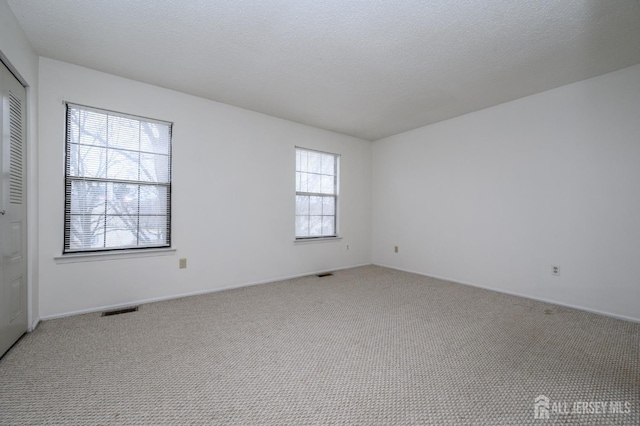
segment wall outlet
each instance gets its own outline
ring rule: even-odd
[[[347,243],[346,247],[346,251],[349,251],[350,249],[349,245]]]
[[[187,260],[186,258],[183,258],[179,259],[179,267],[180,269],[184,269],[187,268]]]
[[[394,253],[399,253],[399,248],[396,244],[396,246],[394,246]]]
[[[560,266],[558,265],[552,265],[551,269],[552,273],[552,275],[556,276],[560,276]]]

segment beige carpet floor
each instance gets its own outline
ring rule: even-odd
[[[137,312],[108,317],[95,313],[43,322],[0,360],[0,425],[47,424],[74,425],[111,424],[361,424],[512,424],[640,424],[640,324],[593,314],[375,266],[339,271],[327,278],[307,277],[145,305]],[[537,412],[542,419],[534,418],[534,401],[540,394],[547,398]]]

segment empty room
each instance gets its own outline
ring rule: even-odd
[[[636,0],[342,0],[63,0],[0,0],[0,172],[0,425],[317,424],[402,425],[640,424],[640,1]]]

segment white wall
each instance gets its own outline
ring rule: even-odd
[[[40,62],[40,187],[41,222],[40,227],[40,310],[43,318],[141,301],[278,279],[285,277],[370,263],[371,159],[371,142],[330,132],[48,59],[41,57]],[[98,107],[173,122],[173,245],[178,249],[175,255],[77,263],[57,263],[53,258],[60,255],[63,244],[64,101]],[[343,237],[340,241],[309,244],[294,244],[295,162],[294,149],[295,145],[341,154],[340,232]],[[178,258],[188,258],[188,269],[178,270]]]
[[[417,272],[624,317],[640,320],[640,69],[638,65],[377,141],[373,146],[373,263]],[[551,276],[551,264],[561,265],[561,277]],[[393,253],[393,245],[399,245],[399,253]]]
[[[34,281],[35,319],[40,293],[40,315],[49,317],[189,293],[205,291],[362,264],[375,263],[624,317],[640,320],[640,190],[640,65],[377,141],[372,145],[368,142],[74,66],[41,57],[39,82],[40,148],[41,167],[32,167],[30,194],[41,207],[38,249],[31,255]],[[64,124],[63,100],[157,118],[174,122],[174,235],[176,255],[63,264],[54,261],[62,249]],[[341,205],[341,242],[293,245],[293,147],[298,145],[342,154]],[[36,107],[37,60],[5,2],[0,2],[0,50],[29,82],[31,108]],[[179,271],[176,260],[187,256],[189,268]],[[561,277],[551,276],[551,264],[561,265]],[[35,147],[35,127],[31,129],[30,147]],[[37,158],[32,148],[29,161]]]
[[[27,142],[26,146],[27,164],[27,198],[28,266],[28,321],[30,329],[34,327],[39,318],[38,307],[39,303],[38,274],[38,213],[37,198],[38,190],[37,185],[38,167],[37,144],[38,139],[37,134],[38,58],[6,1],[2,0],[0,4],[0,57],[6,64],[18,77],[27,89]]]

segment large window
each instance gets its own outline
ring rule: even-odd
[[[169,247],[171,235],[171,123],[165,122],[82,106],[67,104],[66,127],[65,210],[64,253],[138,248]]]
[[[338,185],[339,156],[334,154],[326,153],[300,148],[296,148],[296,216],[295,231],[296,239],[305,239],[337,236],[337,207]]]

